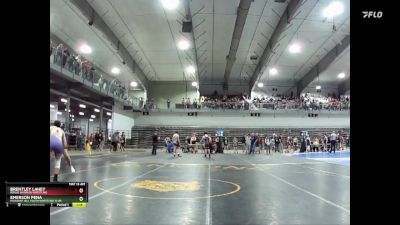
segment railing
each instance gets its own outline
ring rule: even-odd
[[[203,112],[212,111],[227,111],[225,110],[234,111],[255,111],[278,110],[292,110],[315,111],[344,111],[350,109],[349,104],[344,103],[340,103],[335,105],[331,104],[303,104],[299,102],[280,102],[256,103],[245,101],[239,102],[211,102],[197,103],[187,104],[181,103],[171,104],[171,106],[175,105],[175,108],[167,109],[152,108],[150,107],[147,109],[150,111],[173,111],[171,110],[180,111],[205,111]]]
[[[53,48],[52,54],[50,56],[50,63],[52,68],[58,70],[63,74],[68,76],[75,80],[80,82],[115,99],[123,103],[128,106],[131,106],[137,109],[141,108],[140,104],[140,100],[137,98],[132,96],[128,96],[128,89],[124,87],[117,86],[118,81],[116,79],[110,80],[105,78],[95,70],[86,63],[80,63],[76,60],[74,60],[70,57],[66,56],[63,52],[57,51],[57,48]]]

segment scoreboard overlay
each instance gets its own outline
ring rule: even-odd
[[[40,206],[63,207],[86,207],[88,200],[88,182],[37,182],[33,183],[23,182],[6,182],[6,206],[9,207]]]

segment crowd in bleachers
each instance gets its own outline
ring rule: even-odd
[[[189,109],[206,109],[217,110],[224,109],[251,110],[264,109],[293,109],[316,110],[348,110],[350,107],[350,96],[343,96],[337,97],[333,95],[327,97],[320,95],[305,93],[307,94],[302,94],[300,98],[290,97],[281,95],[271,96],[255,97],[251,99],[244,95],[211,97],[203,96],[198,99],[182,98],[181,103],[176,103],[176,108]],[[150,107],[152,109],[156,108],[155,104],[153,99]],[[167,102],[169,108],[169,103]]]
[[[266,104],[270,106],[274,109],[295,109],[316,110],[320,110],[324,109],[329,110],[346,110],[350,108],[350,100],[349,96],[343,96],[337,97],[333,95],[333,96],[326,97],[318,94],[305,93],[300,96],[300,98],[289,97],[283,96],[273,96],[258,98],[254,98],[252,101],[257,108],[263,108],[263,104]]]
[[[115,79],[108,79],[94,66],[95,65],[83,56],[74,52],[70,49],[61,43],[57,45],[50,42],[50,58],[52,63],[56,64],[62,68],[66,69],[74,75],[82,77],[82,79],[93,83],[93,86],[111,93],[115,96],[132,104],[134,103],[134,98],[128,95],[128,90],[119,80]]]

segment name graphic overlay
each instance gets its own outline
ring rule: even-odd
[[[30,207],[34,206],[45,207],[86,207],[89,198],[88,195],[88,182],[61,182],[57,183],[45,182],[32,183],[20,182],[6,182],[6,199],[5,203],[7,207]]]

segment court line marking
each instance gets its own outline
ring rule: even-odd
[[[328,174],[337,175],[335,176],[343,177],[349,179],[350,179],[350,176],[339,174],[332,172],[318,169],[310,167],[302,166],[300,164],[301,167],[306,168],[308,169],[317,171],[322,172]]]
[[[207,201],[206,205],[207,209],[206,214],[206,223],[207,225],[211,225],[212,224],[212,220],[211,203],[211,198],[208,198]],[[208,196],[212,195],[211,194],[211,165],[212,161],[210,160],[208,164],[209,169],[208,172]]]
[[[165,166],[161,166],[161,167],[156,168],[133,178],[128,180],[125,182],[115,186],[112,188],[107,190],[113,190],[123,186],[137,179],[138,178],[142,177],[159,169]],[[110,193],[106,191],[103,191],[93,196],[89,197],[89,200],[91,200],[100,196],[104,195],[106,193]],[[64,208],[60,210],[54,211],[50,213],[50,216],[52,216],[61,212],[65,211],[69,209],[71,209],[71,207],[67,207],[69,208]]]
[[[88,171],[100,168],[105,168],[113,166],[112,164],[122,163],[123,162],[119,162],[115,163],[111,163],[110,165],[105,166],[95,167],[83,170],[79,170],[74,173],[70,172],[66,173],[63,173],[58,175],[59,177],[63,175],[72,174],[76,174],[81,172]],[[114,155],[119,157],[122,156],[126,156],[124,155]],[[131,161],[128,163],[134,163],[136,162],[131,162]],[[53,176],[50,176],[50,178],[53,178]],[[105,158],[104,156],[102,159]],[[126,160],[125,163],[127,162]]]
[[[330,205],[340,209],[348,213],[350,213],[350,210],[333,202],[326,199],[318,195],[304,189],[280,177],[262,170],[260,171],[284,183],[296,189],[301,191],[318,199]],[[237,157],[238,158],[241,160],[246,162],[255,167],[257,167],[256,164],[254,164],[247,160]]]
[[[237,184],[232,182],[220,180],[218,179],[211,179],[211,180],[220,182],[228,184],[230,184],[235,187],[236,187],[236,189],[230,192],[209,196],[205,196],[185,197],[157,197],[141,196],[126,194],[116,192],[111,190],[112,189],[107,189],[100,186],[99,183],[103,182],[107,180],[112,180],[126,178],[128,177],[117,177],[113,178],[109,178],[96,181],[94,184],[95,187],[103,191],[109,192],[109,193],[121,196],[133,198],[147,199],[158,200],[188,200],[201,199],[205,199],[219,197],[230,195],[235,193],[241,190],[241,186]]]
[[[72,174],[76,174],[84,171],[88,171],[93,169],[102,168],[106,168],[111,166],[109,165],[107,166],[103,166],[90,168],[83,170],[79,170],[74,173],[70,172],[66,173],[63,173],[58,175],[59,177],[63,175]],[[122,155],[114,155],[120,157],[120,156],[124,156]],[[50,176],[50,178],[52,178],[55,176]],[[100,159],[106,158],[104,157]],[[81,157],[80,159],[82,159]]]
[[[121,162],[111,163],[110,165],[97,167],[90,168],[82,170],[78,170],[74,173],[70,172],[66,173],[63,173],[59,174],[59,177],[64,175],[73,174],[77,174],[83,172],[92,170],[100,168],[107,168],[112,166],[116,167],[117,164],[129,164],[127,165],[134,164],[152,164],[150,163],[141,162],[127,161],[123,161]],[[255,165],[266,166],[273,166],[288,165],[292,165],[311,164],[322,164],[325,162],[307,162],[303,163],[281,163],[261,164],[257,164]],[[183,166],[205,166],[208,164],[181,164],[173,163],[169,163],[165,165],[173,165],[178,166],[176,165]],[[225,165],[215,165],[220,167],[225,166],[233,166],[229,164]],[[242,165],[235,165],[238,166],[244,166]],[[50,176],[50,178],[53,178],[53,176]],[[119,157],[123,155],[118,155]],[[125,166],[120,166],[123,167]]]

